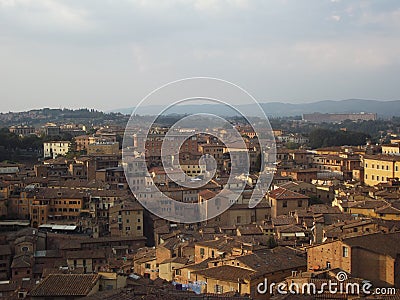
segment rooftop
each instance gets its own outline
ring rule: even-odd
[[[96,284],[100,277],[100,275],[96,274],[52,274],[47,277],[41,282],[30,292],[30,296],[39,297],[81,296],[85,296],[89,294]]]
[[[243,279],[247,278],[255,273],[255,271],[243,268],[232,266],[226,265],[222,265],[224,266],[215,267],[197,271],[194,271],[193,274],[201,275],[207,278],[212,278],[217,279],[222,281],[237,282],[243,282]]]

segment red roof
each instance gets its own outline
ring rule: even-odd
[[[299,199],[309,199],[309,197],[299,193],[298,193],[281,187],[274,190],[269,193],[269,197],[279,200]]]

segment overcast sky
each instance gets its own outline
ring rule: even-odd
[[[17,111],[43,107],[66,108],[88,107],[104,110],[135,106],[147,93],[167,82],[191,76],[208,76],[221,78],[239,84],[262,102],[281,101],[296,103],[329,99],[336,100],[352,98],[391,100],[400,99],[400,1],[396,0],[270,0],[162,0],[158,1],[140,0],[103,1],[99,0],[0,0],[0,111]]]

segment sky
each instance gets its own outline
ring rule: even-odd
[[[279,101],[295,103],[356,98],[363,99],[400,100],[400,1],[396,0],[141,0],[0,0],[0,112],[21,111],[42,107],[61,108],[94,108],[104,111],[135,106],[151,91],[169,82],[188,77],[203,76],[220,78],[234,83],[245,89],[261,102]]]

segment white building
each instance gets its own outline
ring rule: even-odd
[[[300,135],[296,134],[291,134],[287,135],[276,136],[277,141],[281,142],[286,143],[290,142],[300,144],[308,143],[309,141],[309,139]]]
[[[70,142],[68,141],[51,141],[49,142],[44,142],[44,158],[53,158],[53,159],[60,155],[64,155],[68,153],[70,146]]]
[[[385,154],[393,154],[400,155],[400,145],[399,143],[395,143],[395,144],[382,145],[382,153]]]

